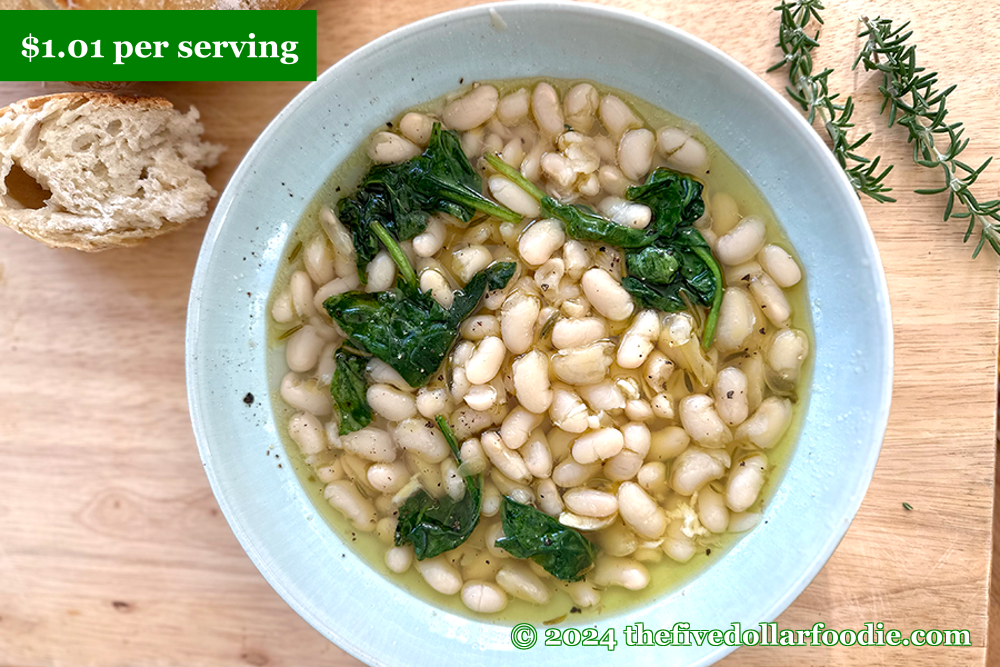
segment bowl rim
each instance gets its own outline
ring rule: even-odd
[[[849,519],[832,526],[827,538],[802,574],[763,614],[763,622],[772,621],[790,605],[814,579],[831,557],[855,518],[872,480],[887,428],[894,378],[894,335],[886,276],[870,224],[856,193],[826,144],[794,106],[751,69],[717,47],[674,26],[630,10],[567,0],[524,0],[517,2],[492,2],[441,12],[397,28],[367,43],[337,61],[301,90],[268,124],[252,144],[227,182],[206,230],[192,278],[185,338],[185,372],[190,416],[199,453],[214,496],[240,545],[268,583],[295,612],[322,635],[353,656],[371,665],[384,665],[382,661],[344,635],[320,628],[321,620],[295,598],[265,561],[222,491],[219,477],[211,463],[212,455],[205,429],[200,390],[195,380],[198,374],[195,350],[200,331],[199,309],[202,289],[215,246],[237,194],[237,188],[280,126],[313,96],[320,93],[324,82],[391,43],[420,32],[429,26],[478,14],[543,11],[567,11],[620,22],[656,31],[666,38],[681,42],[738,74],[754,92],[781,108],[799,136],[839,177],[826,185],[851,195],[847,199],[859,220],[871,276],[874,280],[879,294],[880,319],[887,324],[883,348],[885,381],[870,420],[878,440],[868,448],[857,495],[844,505],[850,510]],[[720,646],[706,654],[691,667],[711,665],[735,650],[737,646]]]

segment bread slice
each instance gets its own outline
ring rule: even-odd
[[[153,97],[128,97],[107,93],[79,92],[29,98],[0,110],[0,223],[49,245],[91,251],[132,245],[179,228],[183,223],[206,215],[209,200],[218,193],[208,184],[202,169],[215,165],[223,147],[201,141],[202,128],[196,108],[183,115],[165,99]]]

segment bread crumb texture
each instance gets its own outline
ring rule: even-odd
[[[90,252],[131,245],[179,228],[184,223],[207,214],[209,200],[217,194],[207,181],[202,170],[215,165],[224,147],[202,141],[198,111],[193,107],[184,115],[165,99],[152,97],[128,97],[105,93],[78,92],[25,99],[0,110],[0,223],[53,247],[67,247]]]

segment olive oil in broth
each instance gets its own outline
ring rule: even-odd
[[[356,531],[346,519],[323,499],[324,483],[318,480],[287,432],[287,423],[294,411],[281,401],[272,402],[275,418],[287,454],[301,482],[313,499],[317,510],[346,545],[393,582],[421,598],[448,611],[479,620],[510,624],[522,622],[560,624],[585,624],[596,618],[605,618],[649,602],[681,587],[725,555],[741,536],[737,533],[714,537],[687,563],[680,564],[665,556],[657,563],[644,563],[650,574],[650,585],[638,592],[612,586],[602,591],[600,606],[576,611],[569,596],[557,586],[548,604],[536,605],[512,597],[503,612],[486,615],[475,614],[463,605],[458,595],[445,596],[431,589],[412,566],[404,575],[391,572],[384,563],[385,545],[374,534]],[[796,255],[765,200],[746,174],[695,125],[628,93],[593,82],[601,95],[612,93],[629,103],[638,116],[654,129],[667,125],[682,127],[707,147],[711,160],[710,171],[704,180],[706,204],[716,192],[725,192],[735,200],[742,216],[754,215],[766,222],[768,243],[776,243]],[[292,273],[303,268],[301,246],[320,229],[318,219],[321,206],[333,207],[341,197],[353,191],[371,164],[363,144],[333,172],[307,207],[287,243],[285,257],[277,273],[271,295],[272,301],[287,285]],[[800,392],[794,405],[792,424],[779,444],[767,451],[771,471],[754,509],[765,508],[782,478],[798,436],[807,405],[812,368],[811,354],[801,375]],[[272,395],[277,396],[279,382],[288,369],[281,349],[288,330],[269,320],[269,373]],[[786,293],[793,312],[791,326],[804,331],[814,344],[805,277]],[[564,80],[541,77],[487,82],[497,87],[501,96],[522,87],[530,89],[540,81],[547,81],[562,95],[581,80]],[[405,111],[440,113],[450,96],[410,107],[393,119],[394,128]],[[470,542],[484,544],[482,525],[470,536]]]

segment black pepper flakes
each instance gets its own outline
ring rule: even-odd
[[[244,403],[248,406],[252,405],[254,402],[254,395],[250,392],[248,392],[242,399]]]

